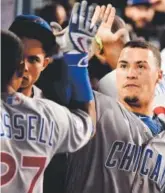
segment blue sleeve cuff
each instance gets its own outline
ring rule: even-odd
[[[68,74],[72,89],[72,99],[81,102],[87,102],[91,100],[93,100],[93,92],[91,87],[90,80],[88,74],[88,68],[87,70],[88,64],[88,55],[85,53],[72,53],[74,54],[69,53],[64,55],[65,62],[68,64]]]

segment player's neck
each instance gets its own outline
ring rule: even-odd
[[[32,97],[33,91],[33,87],[32,86],[25,88],[24,88],[19,91],[26,96],[31,97]]]
[[[124,101],[120,101],[125,107],[127,109],[132,112],[144,115],[151,116],[153,115],[152,104],[150,105],[138,106],[134,106],[129,104]]]

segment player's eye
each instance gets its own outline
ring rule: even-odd
[[[140,64],[139,63],[138,68],[142,69],[145,68],[144,65]]]
[[[34,56],[30,56],[29,58],[28,56],[28,62],[34,64],[40,62],[40,59],[38,57]]]
[[[120,64],[120,68],[124,68],[124,69],[128,66],[125,64]]]

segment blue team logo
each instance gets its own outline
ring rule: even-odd
[[[80,60],[77,65],[79,67],[88,67],[88,55],[86,55],[81,59]]]
[[[44,24],[44,20],[41,18],[38,18],[34,19],[34,21],[35,23]]]
[[[19,96],[15,95],[13,96],[8,96],[6,102],[9,104],[15,106],[13,105],[18,105],[22,103],[22,101]]]

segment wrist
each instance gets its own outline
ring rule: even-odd
[[[101,38],[99,36],[95,35],[94,39],[96,43],[96,44],[98,47],[99,53],[102,54],[103,54],[103,44]]]
[[[87,102],[93,100],[93,94],[89,78],[88,73],[88,68],[87,70],[88,64],[88,54],[86,53],[76,53],[71,52],[64,54],[64,56],[65,60],[68,65],[68,75],[69,79],[72,89],[72,99],[76,101],[83,102]]]

